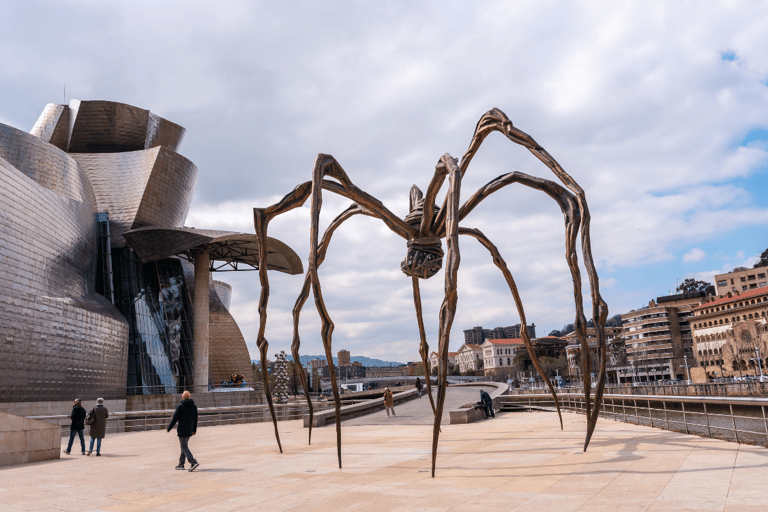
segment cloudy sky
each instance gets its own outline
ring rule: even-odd
[[[673,291],[686,276],[711,281],[714,274],[753,264],[768,243],[768,2],[734,2],[465,2],[451,1],[217,2],[0,1],[0,122],[29,131],[45,105],[69,99],[106,99],[143,107],[188,129],[180,152],[199,167],[200,177],[187,226],[253,232],[252,207],[269,205],[309,178],[317,152],[335,156],[355,183],[404,217],[411,184],[426,188],[439,156],[462,156],[479,117],[495,106],[548,150],[585,190],[592,214],[593,252],[610,315],[627,312]],[[334,350],[404,362],[417,359],[418,336],[409,279],[399,269],[406,243],[373,218],[349,220],[336,234],[320,274],[326,301],[335,323]],[[496,193],[472,212],[463,225],[482,229],[499,247],[517,280],[528,318],[541,336],[574,320],[572,287],[564,256],[563,220],[557,205],[544,194],[516,185]],[[509,290],[485,251],[473,239],[462,240],[458,312],[452,333],[451,350],[460,347],[463,329],[512,325],[519,322]],[[487,139],[462,182],[463,199],[498,175],[517,170],[552,179],[551,172],[523,148],[496,134]],[[290,312],[303,278],[272,273],[268,333],[271,354],[291,346]],[[256,359],[258,277],[255,271],[215,275],[234,286],[232,310]],[[272,222],[269,235],[287,242],[306,262],[309,236],[309,209],[308,204]],[[421,284],[429,343],[435,347],[444,273]],[[318,318],[310,299],[302,317],[303,354],[322,354]],[[322,219],[325,225],[350,202],[326,194]]]

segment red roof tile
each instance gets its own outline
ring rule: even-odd
[[[495,345],[511,345],[522,344],[524,343],[522,339],[520,338],[516,338],[512,339],[494,339],[486,340]]]
[[[725,296],[710,302],[706,302],[692,309],[697,310],[717,306],[728,303],[735,302],[760,295],[768,294],[768,288],[763,287],[761,288],[752,289],[740,292],[738,295],[734,293],[731,297]]]

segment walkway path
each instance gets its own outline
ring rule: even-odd
[[[420,397],[395,406],[395,417],[387,417],[386,411],[382,409],[367,415],[349,419],[342,422],[342,426],[363,425],[433,425],[433,411],[425,388]],[[462,405],[480,401],[479,387],[458,387],[448,387],[441,423],[446,426],[449,422],[449,411],[458,409]],[[436,385],[433,389],[433,395],[436,401],[437,393]],[[334,424],[327,425],[335,428]]]
[[[587,511],[664,511],[681,510],[763,512],[768,501],[768,449],[742,445],[604,420],[599,421],[589,451],[582,454],[585,417],[564,412],[565,431],[560,431],[556,414],[545,412],[500,413],[496,419],[472,424],[443,426],[436,478],[430,478],[430,425],[391,425],[343,426],[343,470],[336,467],[335,428],[322,428],[314,430],[312,446],[306,446],[307,430],[297,421],[279,423],[285,453],[278,454],[271,423],[205,427],[192,439],[191,448],[202,464],[196,472],[174,471],[179,450],[175,434],[158,431],[110,435],[104,440],[102,457],[64,456],[59,460],[0,468],[0,511],[194,511],[347,512],[386,511],[404,512]]]

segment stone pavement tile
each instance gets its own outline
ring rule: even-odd
[[[740,445],[732,477],[726,502],[726,507],[740,507],[761,506],[765,508],[768,504],[768,452],[763,448],[752,447],[744,445]]]
[[[578,510],[590,497],[591,495],[583,494],[564,495],[560,494],[539,493],[511,509],[515,512],[525,512],[529,511],[534,512],[553,510],[560,512],[568,512]]]

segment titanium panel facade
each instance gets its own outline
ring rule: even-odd
[[[180,247],[191,240],[203,243],[213,256],[253,259],[255,236],[182,228],[198,176],[197,167],[176,152],[185,129],[143,109],[114,102],[73,100],[67,105],[48,104],[29,134],[0,123],[0,263],[3,273],[0,283],[0,402],[24,402],[103,398],[118,399],[136,393],[175,393],[190,384],[193,374],[193,324],[191,265],[174,256]],[[243,336],[228,310],[231,288],[217,281],[210,296],[210,369],[214,380],[235,373],[249,374],[250,358]],[[138,246],[156,243],[169,253],[147,260],[125,245],[124,233],[153,227],[173,230],[171,241],[148,236]],[[269,267],[291,273],[302,273],[301,261],[289,247],[275,239],[269,239]]]

